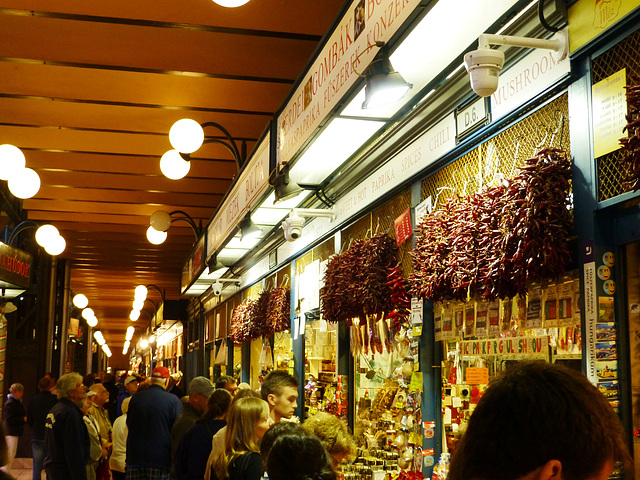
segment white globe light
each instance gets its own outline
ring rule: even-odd
[[[138,310],[132,310],[129,317],[131,319],[129,320],[135,321],[139,318],[140,314],[140,311]]]
[[[213,0],[214,2],[215,3],[219,5],[224,7],[233,8],[241,6],[249,2],[251,0]]]
[[[14,196],[18,198],[25,199],[33,197],[39,190],[41,182],[37,173],[33,170],[29,168],[24,168],[18,172],[15,173],[9,178],[8,183],[9,189]]]
[[[162,232],[166,232],[171,224],[171,217],[169,213],[165,211],[161,210],[156,210],[150,217],[150,225],[156,230]],[[146,291],[145,294],[146,297]]]
[[[36,241],[39,245],[44,247],[49,244],[49,242],[59,236],[60,236],[58,229],[55,226],[48,224],[40,226],[36,231],[35,236]]]
[[[83,294],[78,294],[74,296],[73,301],[74,306],[75,306],[82,309],[86,308],[88,304],[88,298]]]
[[[56,256],[60,254],[64,251],[66,246],[66,242],[62,236],[59,235],[49,240],[48,244],[44,247],[46,252],[53,256]]]
[[[146,299],[147,293],[148,291],[146,286],[142,285],[138,285],[135,289],[134,297],[137,301],[139,299],[143,300]]]
[[[25,156],[19,148],[9,144],[0,145],[0,180],[7,180],[17,172],[25,168],[26,163]]]
[[[147,230],[147,237],[150,243],[157,245],[161,244],[165,241],[167,237],[167,233],[162,231],[158,231],[154,229],[151,225]]]
[[[144,306],[144,300],[140,299],[141,300],[136,299],[133,303],[133,309],[138,311],[142,309]]]
[[[95,317],[94,311],[90,308],[84,308],[82,312],[82,317],[86,320],[88,320]]]
[[[169,133],[170,144],[179,152],[189,154],[194,152],[202,146],[204,139],[204,131],[199,123],[191,119],[181,119],[172,126]]]
[[[177,150],[170,150],[161,157],[160,166],[162,173],[169,179],[177,180],[186,176],[190,169],[190,162],[183,159]]]
[[[98,322],[97,318],[95,316],[91,318],[86,320],[88,325],[93,328],[93,327],[97,326]]]
[[[143,350],[144,349],[148,348],[149,344],[148,340],[144,339],[140,341],[140,345]]]

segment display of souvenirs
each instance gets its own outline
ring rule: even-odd
[[[312,415],[320,410],[339,416],[346,416],[348,410],[347,385],[339,384],[336,365],[337,325],[329,323],[323,320],[315,320],[306,323],[305,332],[305,415]]]

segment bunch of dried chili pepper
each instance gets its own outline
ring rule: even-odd
[[[640,190],[640,85],[629,85],[625,87],[628,112],[626,116],[627,123],[623,130],[627,132],[627,137],[619,139],[623,156],[619,161],[625,168],[627,173],[625,180],[625,184],[634,191]]]
[[[249,340],[250,319],[249,314],[253,301],[251,300],[247,300],[236,307],[233,312],[230,324],[230,329],[229,336],[234,343],[242,343]]]
[[[508,298],[525,293],[528,284],[561,275],[570,259],[570,253],[567,245],[571,220],[569,201],[570,160],[565,151],[550,148],[539,151],[536,156],[528,160],[514,179],[499,186],[486,188],[474,195],[464,198],[452,197],[444,207],[429,215],[417,226],[418,238],[413,253],[413,272],[409,280],[412,294],[436,301],[452,300]]]
[[[276,287],[270,291],[269,301],[267,307],[267,323],[270,327],[271,333],[282,332],[290,329],[291,305],[291,293],[290,288],[284,288]]]

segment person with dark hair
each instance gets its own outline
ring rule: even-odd
[[[45,434],[45,423],[46,417],[49,412],[57,402],[57,397],[51,393],[51,379],[46,376],[40,379],[38,383],[38,393],[30,397],[27,409],[27,422],[30,426],[32,430],[32,437],[31,444],[32,448],[33,466],[32,470],[33,480],[40,480],[45,456],[45,444],[44,440]]]
[[[279,423],[283,417],[289,419],[294,415],[297,404],[299,381],[287,372],[279,370],[274,370],[268,374],[265,378],[261,388],[261,397],[269,404],[271,417],[274,423]]]
[[[225,375],[218,378],[215,382],[215,388],[217,389],[221,388],[226,390],[230,392],[233,397],[235,395],[238,388],[236,379],[231,376]]]
[[[47,415],[45,425],[45,446],[46,454],[44,462],[45,471],[49,480],[86,480],[86,465],[89,460],[89,437],[81,409],[87,393],[81,374],[73,372],[61,376],[56,384],[58,401]]]
[[[273,425],[265,434],[260,444],[260,453],[265,470],[266,470],[268,454],[274,442],[280,435],[297,433],[304,434],[306,430],[299,423],[293,422],[280,422],[280,423]]]
[[[6,464],[0,468],[2,470],[9,473],[17,450],[18,441],[24,432],[24,425],[26,422],[26,411],[22,401],[24,393],[24,386],[19,383],[15,383],[10,386],[10,392],[2,410],[2,414],[5,430],[5,438],[8,449],[8,458]]]
[[[213,471],[211,477],[220,480],[261,480],[264,471],[258,445],[260,441],[272,423],[269,413],[269,405],[261,398],[247,397],[234,402],[228,416],[228,422],[225,437],[224,449],[215,458],[213,462]]]
[[[303,428],[320,439],[330,456],[331,462],[334,469],[348,457],[353,456],[356,451],[356,445],[348,429],[347,425],[334,415],[324,412],[318,412],[310,417],[303,423]]]
[[[322,443],[315,435],[309,433],[303,429],[296,431],[283,433],[277,436],[268,453],[266,470],[270,480],[333,480],[337,478],[331,464],[329,455]]]
[[[520,362],[492,381],[477,405],[469,420],[467,429],[452,455],[448,480],[606,480],[617,461],[625,465],[628,475],[633,476],[632,461],[626,444],[622,425],[605,397],[580,373],[549,362]]]
[[[232,395],[225,389],[216,389],[208,399],[207,410],[191,429],[184,435],[177,448],[175,459],[175,472],[177,480],[198,480],[204,477],[208,458],[211,452],[213,435],[226,425],[226,415],[232,402]]]

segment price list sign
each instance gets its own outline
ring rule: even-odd
[[[627,108],[625,92],[626,78],[626,69],[622,69],[592,86],[592,96],[594,143],[594,157],[598,158],[620,148],[619,139],[624,136],[622,131],[626,124],[625,116],[627,112]]]

